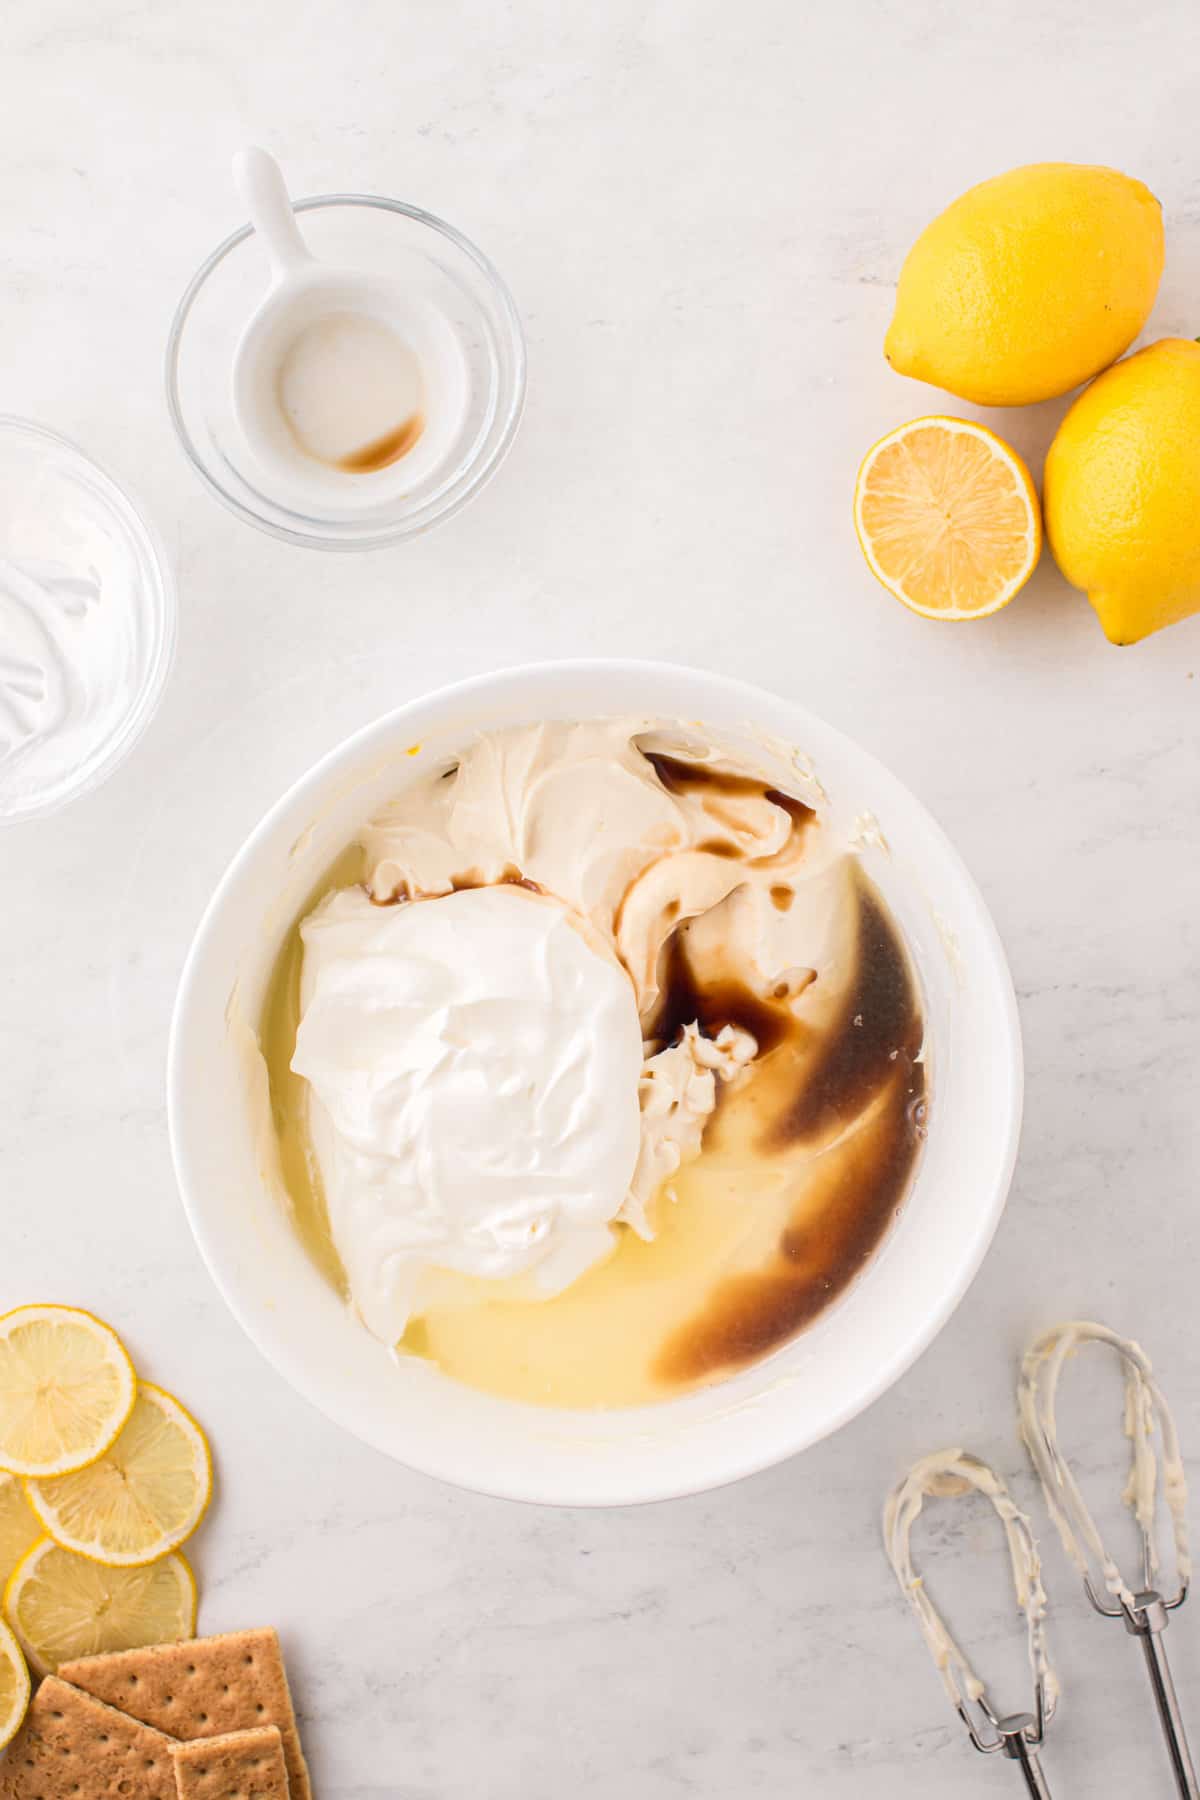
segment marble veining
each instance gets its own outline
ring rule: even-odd
[[[1150,335],[1200,331],[1200,177],[1193,146],[1200,13],[1177,0],[1016,0],[994,9],[762,1],[735,14],[715,0],[332,5],[261,0],[248,46],[243,5],[7,0],[0,144],[0,314],[5,406],[66,431],[137,488],[163,531],[180,583],[181,647],[162,713],[109,785],[57,818],[0,836],[0,1189],[5,1210],[0,1302],[59,1297],[111,1315],[148,1373],[186,1393],[215,1439],[221,1498],[197,1552],[207,1628],[276,1621],[284,1632],[322,1800],[678,1800],[721,1793],[847,1800],[960,1800],[1015,1780],[968,1750],[882,1558],[877,1521],[884,1491],[922,1451],[961,1440],[1000,1470],[1040,1531],[1063,1700],[1044,1758],[1055,1793],[1169,1793],[1148,1694],[1124,1633],[1093,1618],[1049,1526],[1016,1441],[1015,1360],[1036,1331],[1066,1316],[1098,1316],[1145,1345],[1176,1411],[1185,1452],[1200,1452],[1195,1346],[1200,974],[1200,625],[1116,652],[1048,563],[1008,613],[960,630],[911,619],[871,581],[854,542],[849,501],[858,458],[881,432],[946,400],[888,371],[880,347],[903,250],[929,215],[970,181],[1038,156],[1109,161],[1145,178],[1167,205],[1169,260]],[[984,1270],[945,1333],[896,1389],[833,1441],[721,1494],[611,1516],[539,1512],[453,1493],[384,1461],[326,1423],[287,1390],[233,1325],[198,1258],[175,1195],[163,1115],[163,1056],[174,983],[205,897],[246,830],[312,757],[385,707],[445,680],[532,657],[632,653],[712,665],[793,694],[883,755],[954,836],[996,913],[1021,997],[1029,1076],[1024,1143],[1011,1202]],[[445,528],[390,554],[324,559],[247,531],[204,494],[177,452],[161,400],[160,359],[172,306],[199,260],[240,218],[227,173],[233,149],[259,139],[281,156],[298,192],[372,188],[424,202],[481,241],[510,281],[530,333],[530,405],[511,460],[477,503]],[[971,1581],[970,1646],[998,1670],[1021,1642],[990,1531],[931,1506],[925,1554]],[[1075,1464],[1098,1505],[1119,1495],[1126,1460],[1116,1387],[1072,1415]],[[1200,1602],[1171,1624],[1171,1659],[1185,1707],[1200,1689]],[[1063,411],[1056,403],[991,418],[1036,460]]]

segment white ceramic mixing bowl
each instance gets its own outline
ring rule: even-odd
[[[536,666],[483,677],[415,701],[371,725],[330,754],[277,803],[238,853],[211,901],[189,955],[176,1004],[168,1071],[170,1128],[179,1184],[196,1238],[219,1288],[248,1335],[294,1387],[345,1429],[411,1467],[486,1493],[552,1504],[607,1505],[672,1497],[714,1487],[776,1462],[835,1431],[894,1383],[946,1323],[985,1254],[1005,1201],[1017,1148],[1022,1094],[1021,1042],[1011,981],[994,925],[960,858],[922,805],[871,756],[798,705],[714,674],[646,663],[596,662]],[[768,1359],[705,1391],[648,1408],[584,1414],[525,1406],[462,1386],[419,1360],[397,1360],[361,1327],[313,1266],[261,1172],[237,1020],[255,1021],[284,932],[323,873],[371,811],[461,749],[476,733],[541,720],[644,713],[701,723],[785,776],[791,751],[811,760],[837,818],[860,835],[865,863],[906,935],[922,984],[933,1056],[929,1139],[895,1228],[855,1285],[805,1332]]]

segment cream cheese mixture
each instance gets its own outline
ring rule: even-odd
[[[483,736],[376,815],[288,942],[262,1032],[290,1202],[319,1262],[339,1278],[364,1324],[387,1343],[428,1356],[459,1378],[517,1396],[577,1405],[636,1403],[729,1373],[792,1336],[853,1279],[885,1232],[906,1189],[924,1126],[923,1030],[916,989],[901,942],[854,854],[814,809],[693,730],[642,719],[531,726]]]

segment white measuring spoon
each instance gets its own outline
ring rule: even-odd
[[[247,208],[251,223],[266,248],[271,270],[273,289],[301,269],[315,261],[302,236],[280,166],[264,149],[252,146],[234,155],[233,174],[236,187]]]
[[[467,407],[468,379],[463,348],[449,320],[423,296],[395,277],[323,263],[304,241],[279,164],[263,148],[249,147],[234,158],[233,177],[268,256],[268,289],[243,330],[233,361],[233,410],[258,483],[303,512],[340,516],[379,506],[434,479],[453,448]]]

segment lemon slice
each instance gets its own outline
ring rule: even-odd
[[[855,495],[855,522],[862,550],[876,578],[912,611],[926,617],[953,620],[986,617],[1007,604],[1031,576],[1043,547],[1041,514],[1032,479],[1021,457],[991,431],[970,421],[932,416],[914,420],[883,437],[868,453],[859,470]]]
[[[23,1485],[18,1478],[0,1473],[0,1591],[19,1562],[38,1539],[44,1535],[45,1529],[29,1504]]]
[[[28,1667],[16,1638],[7,1625],[0,1621],[0,1750],[11,1741],[23,1721],[30,1697],[31,1683]]]
[[[198,1526],[208,1506],[212,1485],[210,1452],[203,1433],[184,1407],[164,1389],[140,1382],[133,1411],[114,1443],[99,1459],[76,1473],[25,1483],[29,1501],[43,1528],[61,1546],[110,1566],[134,1567],[156,1560],[182,1544]]]
[[[110,1568],[79,1556],[44,1538],[29,1552],[11,1576],[4,1597],[4,1610],[36,1674],[51,1674],[61,1662],[87,1656],[183,1639],[195,1634],[197,1585],[184,1557],[174,1552],[153,1564],[135,1568]]]
[[[53,1476],[79,1469],[104,1454],[121,1429],[133,1407],[137,1383],[132,1364],[116,1333],[91,1314],[67,1307],[40,1305],[22,1307],[0,1318],[0,1469],[23,1476]]]

